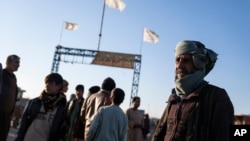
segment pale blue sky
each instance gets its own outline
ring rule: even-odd
[[[143,28],[146,27],[156,32],[160,36],[158,44],[154,44],[143,42],[142,47],[142,62],[138,94],[141,98],[141,109],[145,109],[152,117],[160,117],[162,113],[171,90],[174,86],[174,49],[176,44],[181,40],[187,39],[192,40],[198,40],[204,43],[208,48],[212,49],[219,54],[217,63],[214,68],[205,79],[213,84],[226,89],[234,105],[236,114],[250,114],[249,90],[250,54],[250,44],[249,40],[250,34],[250,7],[250,2],[246,1],[224,0],[219,2],[214,0],[208,2],[197,0],[186,1],[166,0],[122,0],[127,4],[123,12],[106,7],[104,19],[100,50],[107,51],[125,53],[139,54],[141,45]],[[23,96],[32,98],[38,96],[44,87],[43,78],[50,73],[55,47],[59,42],[63,21],[67,21],[79,24],[79,29],[75,31],[63,30],[61,45],[68,47],[96,50],[98,43],[98,35],[100,30],[103,0],[56,0],[52,1],[48,0],[24,0],[20,1],[16,0],[9,1],[5,0],[0,2],[0,61],[5,67],[5,58],[10,54],[18,54],[21,58],[21,65],[16,75],[18,79],[18,85],[23,89],[27,91]],[[125,90],[126,98],[124,102],[121,106],[124,109],[128,108],[130,98],[133,74],[133,70],[94,65],[65,63],[60,62],[59,72],[71,83],[67,95],[74,93],[74,89],[77,84],[83,84],[86,90],[84,95],[86,96],[88,88],[93,85],[101,85],[102,80],[110,75],[116,81],[117,86]]]

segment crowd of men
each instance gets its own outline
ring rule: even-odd
[[[69,83],[58,73],[49,73],[44,80],[45,87],[39,95],[29,101],[24,111],[18,132],[15,141],[30,141],[35,139],[37,141],[145,141],[149,132],[149,117],[138,110],[141,100],[138,96],[133,97],[131,107],[125,110],[120,109],[120,104],[124,101],[125,94],[123,89],[116,87],[116,82],[110,77],[105,78],[100,86],[94,86],[88,89],[88,95],[86,99],[83,98],[85,88],[83,84],[80,84],[75,87],[75,96],[67,102],[66,95]],[[213,69],[217,59],[217,55],[213,50],[206,48],[204,44],[198,41],[190,40],[183,40],[176,45],[175,52],[175,85],[167,101],[166,107],[159,121],[154,129],[151,141],[180,141],[184,140],[195,141],[199,140],[224,141],[229,141],[230,127],[233,123],[234,119],[234,107],[225,89],[210,84],[204,80],[205,76]],[[10,118],[13,112],[17,94],[17,88],[16,77],[13,72],[17,71],[20,63],[20,57],[16,55],[9,55],[6,61],[6,68],[2,69],[1,63],[0,66],[0,141],[6,141],[10,125]]]

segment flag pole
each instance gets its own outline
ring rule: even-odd
[[[104,17],[105,9],[106,5],[105,7],[105,0],[104,1],[103,6],[103,10],[102,15],[101,24],[99,36],[98,47],[97,49],[99,52],[101,39],[102,34],[102,30]]]
[[[143,38],[144,34],[144,29],[143,29],[141,42],[140,51],[140,55],[142,51]]]
[[[60,45],[62,37],[64,26],[64,22],[63,20],[61,31],[59,39],[59,45]]]

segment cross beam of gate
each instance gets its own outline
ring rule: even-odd
[[[83,63],[84,58],[89,58],[93,59],[91,63],[92,64],[102,65],[109,66],[125,68],[134,69],[134,70],[131,93],[130,102],[131,105],[131,101],[134,96],[137,96],[138,92],[140,74],[141,64],[141,55],[135,54],[128,54],[112,52],[100,51],[74,48],[64,47],[60,45],[57,45],[55,51],[52,65],[51,72],[58,72],[60,62],[65,62],[78,63],[83,64],[84,62]],[[67,59],[66,60],[67,57],[72,57]],[[79,57],[81,60],[83,61],[79,61]]]

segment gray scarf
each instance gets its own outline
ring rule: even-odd
[[[204,80],[205,75],[205,71],[197,71],[195,72],[187,75],[182,78],[176,78],[175,83],[176,87],[175,90],[177,95],[181,97],[185,96],[191,92],[201,84]]]

